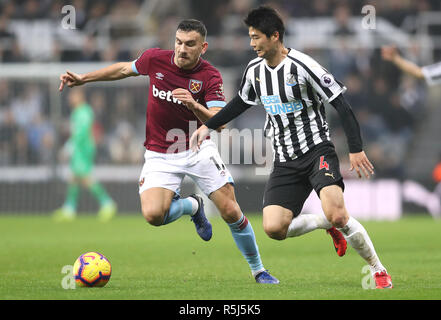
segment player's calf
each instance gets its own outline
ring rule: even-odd
[[[232,199],[226,199],[219,205],[218,203],[217,207],[221,215],[221,216],[226,223],[231,223],[235,222],[241,217],[242,213],[240,208],[236,201]]]
[[[216,206],[221,216],[225,222],[229,224],[237,221],[241,218],[242,214],[241,208],[235,199],[234,190],[233,185],[227,184],[221,188],[212,193],[209,198]]]

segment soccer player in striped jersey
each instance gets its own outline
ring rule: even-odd
[[[241,210],[235,198],[234,182],[229,171],[225,166],[214,143],[208,139],[201,144],[201,152],[197,157],[189,148],[190,130],[195,129],[225,106],[222,78],[220,72],[200,56],[207,51],[206,29],[202,22],[190,19],[181,21],[176,31],[175,50],[165,50],[154,48],[146,50],[134,61],[117,63],[99,70],[83,74],[68,72],[60,76],[60,92],[65,85],[71,87],[81,85],[88,82],[117,80],[140,75],[149,76],[149,93],[146,116],[145,162],[139,180],[139,190],[142,213],[148,223],[155,226],[160,226],[172,223],[184,215],[190,216],[195,225],[198,234],[205,242],[212,238],[212,227],[205,215],[202,197],[198,195],[192,195],[186,198],[180,197],[179,191],[183,178],[187,176],[194,180],[199,187],[215,204],[231,231],[234,241],[246,260],[257,283],[276,284],[280,282],[264,268],[251,224]]]
[[[441,62],[439,62],[429,65],[421,67],[411,61],[406,59],[400,55],[396,47],[392,46],[383,46],[381,51],[383,59],[391,62],[400,69],[410,75],[416,78],[426,80],[427,84],[432,85],[441,84]]]
[[[249,27],[250,44],[258,57],[250,62],[245,70],[238,94],[218,113],[210,119],[193,134],[190,141],[191,148],[196,151],[201,142],[209,135],[209,131],[227,123],[249,108],[261,104],[266,110],[265,133],[272,141],[274,157],[274,165],[265,189],[263,203],[263,228],[270,238],[280,240],[301,235],[317,229],[326,229],[333,238],[339,256],[344,254],[347,241],[369,265],[377,288],[392,288],[391,278],[382,264],[364,227],[346,211],[343,195],[344,185],[339,166],[339,161],[330,138],[325,112],[325,104],[330,104],[335,107],[341,119],[349,143],[351,169],[356,171],[360,179],[363,173],[368,179],[373,172],[373,167],[362,149],[362,142],[358,122],[343,95],[345,87],[317,62],[309,56],[292,48],[286,48],[283,43],[284,25],[280,17],[273,8],[262,6],[249,12],[244,22]],[[314,188],[320,198],[325,216],[300,214],[305,201]]]
[[[432,86],[441,84],[441,62],[439,62],[421,67],[409,60],[401,56],[395,46],[383,46],[381,49],[382,58],[392,63],[398,68],[407,74],[421,80],[425,80],[428,85]],[[441,218],[441,202],[439,197],[441,194],[441,182],[434,176],[434,178],[438,183],[435,188],[434,192],[430,192],[426,187],[415,181],[407,180],[403,182],[403,194],[404,200],[416,203],[422,207],[426,207],[433,218],[437,219]]]

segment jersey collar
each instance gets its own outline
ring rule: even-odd
[[[266,59],[264,59],[264,64],[267,69],[272,72],[276,72],[283,66],[285,61],[288,57],[291,52],[291,48],[287,48],[288,50],[287,56],[275,67],[270,67],[268,64]]]

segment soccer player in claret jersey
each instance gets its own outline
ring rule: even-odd
[[[190,143],[192,149],[197,151],[198,147],[209,134],[209,130],[224,125],[252,106],[263,105],[267,113],[265,127],[266,135],[273,141],[274,165],[265,189],[263,204],[263,228],[270,238],[280,240],[301,235],[317,229],[326,229],[332,235],[339,256],[345,253],[347,241],[369,265],[377,288],[392,288],[391,278],[382,264],[364,227],[355,218],[350,217],[345,207],[343,195],[344,184],[339,167],[339,163],[334,146],[331,142],[323,104],[328,103],[335,107],[341,119],[349,143],[351,170],[355,169],[361,179],[363,174],[368,178],[373,174],[373,167],[363,151],[359,125],[343,95],[346,88],[325,69],[309,56],[292,48],[286,48],[283,43],[284,26],[282,20],[275,10],[269,7],[262,6],[249,12],[244,22],[249,27],[250,44],[259,57],[250,62],[245,70],[238,95],[218,113],[207,121],[192,135]],[[319,196],[325,216],[300,214],[305,201],[313,189]]]
[[[150,79],[150,85],[146,117],[145,162],[139,180],[139,190],[142,212],[148,223],[157,227],[173,222],[183,215],[189,215],[194,223],[198,234],[203,240],[208,241],[212,236],[212,227],[205,215],[202,197],[195,194],[185,198],[180,198],[179,189],[184,176],[192,178],[200,188],[215,204],[230,229],[237,246],[247,261],[256,282],[275,284],[280,282],[263,267],[252,226],[242,212],[235,198],[233,179],[221,159],[215,144],[208,139],[201,143],[201,152],[196,155],[189,148],[190,127],[195,129],[221,109],[225,104],[222,77],[218,70],[200,57],[207,51],[206,29],[202,22],[190,19],[182,21],[177,28],[175,42],[175,50],[149,49],[145,51],[133,62],[121,62],[96,71],[80,75],[69,71],[60,76],[60,91],[66,85],[70,87],[81,85],[87,82],[117,80],[132,76],[147,75]]]

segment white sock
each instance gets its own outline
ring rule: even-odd
[[[323,213],[319,214],[301,214],[292,220],[291,224],[289,225],[286,237],[296,237],[315,230],[318,229],[328,229],[332,227],[332,226],[326,218]]]
[[[191,202],[192,206],[192,210],[190,215],[193,216],[197,211],[199,207],[199,203],[198,202],[195,198],[191,197],[187,197],[189,198],[185,198],[187,199]]]
[[[372,274],[383,271],[387,271],[381,263],[376,253],[373,245],[371,240],[364,227],[354,218],[350,217],[347,224],[342,228],[336,228],[342,233],[346,240],[357,252],[369,265],[371,270]]]

